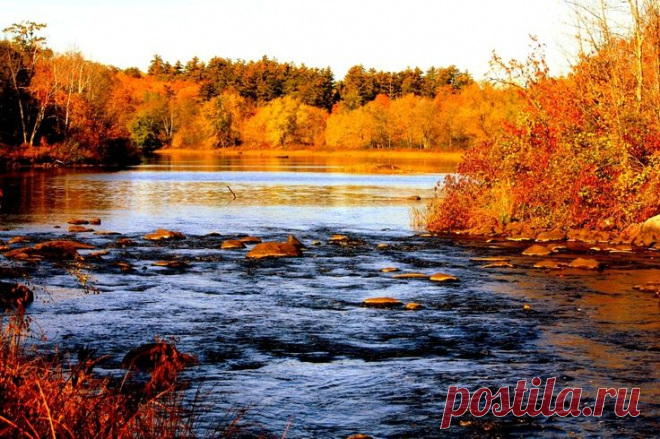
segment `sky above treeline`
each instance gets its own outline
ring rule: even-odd
[[[563,0],[219,0],[122,0],[104,1],[82,0],[0,0],[0,24],[2,28],[19,21],[28,20],[48,24],[44,33],[52,49],[62,52],[75,47],[92,60],[122,68],[135,66],[145,71],[154,54],[159,54],[167,61],[186,61],[197,55],[203,62],[215,56],[226,58],[252,60],[266,56],[313,67],[330,67],[340,80],[351,66],[359,64],[380,70],[399,71],[408,67],[455,66],[470,71],[476,79],[488,78],[489,62],[493,49],[502,57],[523,59],[528,52],[530,33],[547,45],[548,60],[553,74],[566,70],[571,49],[570,15]]]

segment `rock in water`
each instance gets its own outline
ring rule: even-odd
[[[420,304],[415,302],[410,302],[405,305],[405,309],[408,310],[415,311],[420,310],[424,308],[423,305]]]
[[[375,298],[370,298],[366,299],[362,302],[362,306],[366,307],[377,308],[394,308],[402,306],[403,304],[402,302],[396,299],[388,297],[377,297]]]
[[[33,292],[24,285],[20,284],[13,284],[2,282],[0,282],[0,309],[15,308],[28,305],[34,301],[34,297]]]
[[[156,241],[171,240],[181,240],[185,239],[185,235],[179,232],[176,232],[163,229],[159,229],[154,233],[146,234],[143,238],[146,240]]]
[[[430,275],[430,280],[434,282],[439,282],[443,283],[450,282],[458,282],[459,280],[457,277],[450,275],[442,273],[437,273],[431,276]]]
[[[302,243],[302,242],[297,239],[294,235],[290,234],[287,239],[286,243],[291,245],[300,249],[305,249],[305,247]]]
[[[538,245],[532,245],[532,246],[523,251],[522,254],[528,256],[546,256],[552,253],[546,246]]]
[[[602,266],[597,260],[591,259],[577,258],[571,262],[568,266],[571,268],[585,269],[592,270],[598,270],[602,268]]]
[[[222,249],[229,250],[242,249],[246,248],[245,244],[242,241],[238,240],[227,240],[222,243],[221,248]]]
[[[250,259],[275,258],[298,257],[302,257],[303,255],[301,249],[288,243],[276,242],[267,242],[263,243],[257,244],[247,253],[246,257]]]

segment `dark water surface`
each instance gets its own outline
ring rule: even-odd
[[[648,254],[593,255],[609,266],[602,272],[547,272],[530,269],[536,259],[520,256],[522,244],[461,241],[419,236],[410,226],[411,195],[432,198],[434,183],[453,167],[437,163],[438,174],[364,175],[344,174],[321,160],[199,157],[178,158],[163,157],[124,172],[33,171],[0,176],[4,196],[0,209],[1,241],[20,234],[37,241],[71,236],[65,229],[69,217],[100,217],[104,223],[96,229],[117,231],[137,242],[134,247],[113,248],[115,238],[78,233],[76,239],[110,250],[104,260],[90,262],[91,282],[100,292],[87,295],[73,277],[59,265],[45,262],[30,272],[38,297],[29,312],[50,341],[69,353],[86,344],[107,357],[100,370],[113,374],[126,351],[155,337],[176,337],[181,351],[199,354],[200,365],[186,371],[185,378],[208,393],[220,418],[233,408],[252,406],[245,420],[280,436],[292,422],[286,437],[341,437],[360,432],[379,437],[438,437],[448,386],[457,385],[469,388],[512,386],[522,379],[557,377],[557,388],[582,387],[585,403],[592,405],[598,387],[641,387],[640,417],[618,419],[608,404],[603,418],[456,418],[447,436],[571,436],[581,437],[656,436],[660,428],[660,369],[660,311],[654,295],[633,290],[632,285],[660,278],[660,261]],[[284,240],[292,232],[309,247],[303,259],[247,261],[244,251],[219,250],[222,240],[250,233],[266,240]],[[438,285],[425,280],[397,280],[379,270],[392,265],[403,272],[450,273],[461,278],[457,285]],[[364,309],[360,305],[363,299],[384,295],[425,305],[422,311]],[[189,239],[168,243],[149,243],[140,237],[161,227],[184,232]],[[510,256],[516,268],[487,270],[470,257]],[[151,266],[156,260],[188,260],[192,268],[181,271]],[[357,240],[350,246],[329,245],[328,238],[338,232]],[[131,262],[137,270],[124,274],[112,262]],[[590,251],[586,248],[571,248],[562,258]],[[533,312],[522,311],[522,304],[531,303]],[[390,244],[386,250],[375,250],[378,243]],[[237,194],[235,201],[226,186]]]

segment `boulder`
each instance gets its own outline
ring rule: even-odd
[[[68,231],[71,233],[83,233],[92,232],[95,230],[90,228],[89,228],[79,225],[71,225],[73,226],[69,226]]]
[[[146,372],[154,372],[158,367],[169,368],[179,371],[185,367],[197,363],[197,357],[179,352],[173,344],[162,342],[151,343],[145,344],[128,352],[122,360],[121,364],[122,368]]]
[[[591,259],[577,258],[567,265],[571,268],[594,270],[602,269],[602,266],[597,260]]]
[[[146,240],[156,241],[173,240],[182,240],[186,238],[182,233],[163,229],[159,229],[154,233],[147,234],[142,237]]]
[[[99,218],[92,218],[89,220],[89,224],[92,225],[101,225],[101,219]]]
[[[7,242],[10,244],[17,244],[28,243],[32,241],[29,238],[21,236],[15,236],[17,237],[13,237]]]
[[[404,305],[405,309],[408,310],[414,311],[423,309],[424,308],[423,305],[420,304],[415,302],[411,302]]]
[[[457,282],[460,280],[456,277],[448,274],[441,273],[437,273],[430,276],[430,280],[434,282],[446,283],[449,282]]]
[[[34,248],[30,247],[21,247],[7,252],[2,255],[8,259],[19,260],[26,261],[24,260],[43,259]]]
[[[77,250],[84,249],[94,249],[94,246],[73,241],[50,241],[37,244],[34,247],[38,254],[48,259],[76,259],[80,257]]]
[[[302,242],[297,239],[294,235],[290,234],[287,239],[286,243],[300,249],[304,249],[306,248]]]
[[[530,256],[546,256],[550,254],[551,254],[551,252],[546,246],[538,245],[532,245],[522,252],[523,255]]]
[[[303,255],[301,249],[288,243],[276,242],[266,242],[257,244],[247,253],[246,257],[250,259],[275,258],[298,257],[302,257]]]
[[[27,305],[34,301],[34,296],[32,291],[24,285],[20,284],[15,284],[0,282],[0,309],[15,308]]]
[[[394,275],[393,278],[396,279],[428,279],[431,277],[427,274],[419,273],[402,273],[404,274]]]
[[[246,248],[245,244],[241,241],[237,240],[227,240],[222,243],[221,248],[222,249],[229,250],[242,249]]]
[[[78,219],[72,218],[68,220],[67,223],[71,225],[85,225],[89,224],[89,221],[82,219]]]
[[[153,264],[155,266],[165,267],[173,269],[183,269],[191,267],[189,266],[191,265],[187,263],[188,262],[175,260],[176,261],[158,261]]]
[[[261,238],[253,236],[247,236],[242,238],[238,239],[245,244],[257,244],[262,242]]]
[[[380,271],[384,273],[397,272],[399,271],[399,269],[395,267],[386,267],[380,270]]]
[[[551,269],[549,270],[561,269],[567,266],[568,265],[567,263],[550,260],[544,260],[536,263],[535,263],[533,267],[537,269]]]
[[[481,268],[485,269],[496,268],[514,268],[514,265],[509,262],[503,261],[498,261],[500,262],[495,262],[488,264],[483,265]]]
[[[566,239],[566,234],[562,231],[558,229],[554,229],[556,230],[546,232],[542,232],[538,234],[535,241],[539,242],[561,241]]]
[[[377,308],[395,308],[400,307],[404,304],[402,302],[396,299],[388,297],[376,297],[374,298],[370,298],[366,299],[362,302],[362,306],[366,307]]]

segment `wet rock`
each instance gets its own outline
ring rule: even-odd
[[[252,236],[248,236],[238,239],[245,244],[257,244],[262,242],[262,239],[258,237]]]
[[[302,242],[297,239],[294,235],[290,234],[287,239],[286,243],[300,249],[304,249],[306,248]]]
[[[222,234],[218,232],[211,232],[205,235],[207,237],[218,237],[222,236]]]
[[[117,262],[113,264],[113,265],[120,268],[121,273],[129,273],[134,271],[135,269],[133,265],[129,263],[125,262]]]
[[[498,262],[509,262],[510,260],[509,258],[505,257],[478,257],[476,258],[470,258],[470,261],[475,262],[489,262],[493,263]]]
[[[355,434],[348,437],[346,438],[349,439],[373,439],[372,436],[371,436],[364,434]]]
[[[154,233],[147,234],[142,237],[146,240],[156,241],[177,240],[182,240],[186,238],[183,234],[179,232],[162,229],[159,229]]]
[[[597,270],[602,268],[602,266],[597,260],[592,259],[577,258],[571,262],[568,266],[571,268],[583,269],[592,270]]]
[[[9,244],[14,244],[29,243],[32,241],[28,238],[23,236],[17,236],[10,239],[8,240]]]
[[[380,270],[380,271],[384,273],[397,272],[399,271],[399,269],[394,267],[386,267]]]
[[[90,245],[74,241],[50,241],[37,244],[33,247],[40,255],[48,259],[76,259],[80,257],[77,250],[86,249],[95,249],[95,246]]]
[[[15,284],[3,282],[0,282],[0,309],[15,308],[28,305],[34,301],[34,296],[32,291],[24,285],[20,284]]]
[[[437,273],[432,275],[429,279],[434,282],[444,283],[448,283],[457,282],[460,280],[456,277],[448,274],[442,273]]]
[[[115,236],[120,235],[122,234],[118,232],[108,231],[96,231],[95,230],[94,235],[101,236]]]
[[[241,241],[237,240],[227,240],[222,243],[221,248],[222,249],[227,250],[231,250],[242,249],[246,248],[245,244]]]
[[[250,259],[275,258],[302,257],[303,255],[301,249],[288,243],[278,242],[266,242],[264,243],[257,244],[247,253],[246,257]]]
[[[546,246],[538,245],[532,245],[532,246],[523,251],[522,254],[528,256],[546,256],[550,254],[551,254],[551,252]]]
[[[189,266],[191,265],[184,261],[180,261],[174,260],[176,261],[158,261],[153,264],[155,266],[164,267],[172,269],[183,269],[191,267]]]
[[[366,299],[362,302],[362,306],[366,307],[377,308],[395,308],[400,307],[404,304],[402,302],[396,299],[388,297],[376,297],[374,298],[370,298]]]
[[[427,274],[419,273],[404,273],[397,275],[393,276],[393,279],[428,279],[431,277]]]
[[[2,252],[10,250],[11,248],[10,246],[2,244],[0,244],[0,252]]]
[[[514,265],[509,262],[501,261],[497,262],[495,262],[488,264],[484,265],[481,267],[482,269],[501,268],[514,268]]]
[[[654,282],[650,282],[644,285],[637,285],[633,286],[633,289],[643,292],[658,293],[660,290],[660,283]]]
[[[415,311],[420,310],[424,308],[424,306],[418,303],[415,302],[405,303],[405,309],[408,310]]]
[[[531,311],[532,309],[531,305],[527,303],[523,304],[523,308],[522,306],[523,311]]]
[[[535,238],[531,235],[511,235],[513,236],[508,236],[507,235],[506,240],[516,242],[524,242],[533,241]]]
[[[73,226],[69,226],[68,231],[71,233],[83,233],[92,232],[95,230],[93,229],[78,225],[71,225]]]
[[[547,247],[551,252],[556,253],[560,252],[561,250],[565,250],[567,247],[565,245],[559,244],[548,244]]]
[[[160,367],[171,368],[181,371],[184,367],[198,363],[197,357],[179,352],[173,344],[162,342],[151,343],[145,344],[128,352],[122,360],[121,365],[123,369],[136,370],[146,372],[152,372]]]
[[[319,240],[313,240],[311,243],[312,246],[318,246],[322,244],[323,243]]]
[[[68,224],[73,225],[88,225],[89,223],[89,221],[82,219],[78,219],[72,218],[67,221]]]
[[[568,264],[567,263],[550,260],[543,260],[536,263],[535,263],[533,267],[537,269],[547,269],[554,270],[561,269],[568,266]]]
[[[548,232],[542,232],[538,234],[535,241],[539,242],[561,241],[566,239],[566,234],[560,230],[556,229]]]
[[[413,195],[409,197],[408,196],[408,200],[415,201],[420,201],[421,199],[421,197],[417,195]]]
[[[115,241],[114,245],[117,247],[126,247],[135,245],[135,242],[128,238],[119,238],[119,239]]]
[[[384,243],[379,243],[381,244],[377,244],[375,248],[378,250],[383,250],[388,248],[389,246],[388,244]]]
[[[92,218],[89,220],[89,224],[92,225],[101,225],[101,219],[99,218]]]
[[[8,259],[23,261],[31,261],[35,262],[43,258],[31,247],[24,247],[12,250],[11,250],[3,254],[4,257]]]
[[[339,234],[334,234],[336,235],[332,235],[329,239],[329,242],[333,244],[338,244],[344,242],[349,242],[350,238],[348,236]]]
[[[88,256],[92,257],[96,257],[101,258],[99,257],[105,256],[109,254],[109,251],[107,250],[103,250],[101,251],[93,252],[88,255]]]

